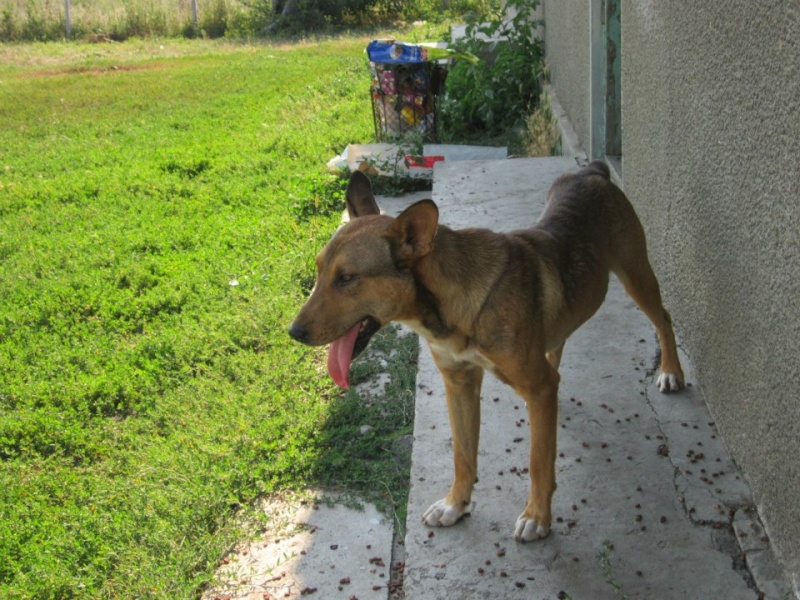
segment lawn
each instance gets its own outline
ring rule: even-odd
[[[394,509],[404,473],[391,470],[391,439],[411,430],[408,398],[377,410],[335,390],[324,372],[324,355],[291,342],[285,331],[313,281],[313,258],[339,222],[343,183],[325,172],[324,163],[350,143],[373,140],[368,73],[362,53],[368,39],[353,36],[297,44],[253,45],[203,41],[134,41],[111,45],[54,44],[0,47],[0,598],[193,598],[252,515],[253,501],[270,493],[322,484],[358,493],[377,490],[375,499]],[[367,436],[356,435],[364,422],[374,426]],[[402,360],[414,363],[413,347]]]

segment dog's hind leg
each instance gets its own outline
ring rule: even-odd
[[[615,272],[629,295],[655,326],[660,346],[661,360],[660,371],[657,381],[658,388],[662,392],[678,391],[684,387],[684,376],[677,353],[677,349],[671,317],[668,311],[664,308],[657,279],[645,255],[625,265],[621,265]]]
[[[647,246],[645,232],[632,206],[623,193],[617,190],[612,214],[616,215],[613,226],[609,226],[610,239],[609,254],[609,266],[622,283],[626,291],[653,324],[656,329],[660,346],[661,360],[660,371],[657,381],[658,388],[662,392],[678,391],[684,387],[684,375],[679,361],[671,317],[663,305],[659,284],[648,258]]]
[[[439,359],[434,351],[434,356],[445,383],[447,404],[453,440],[455,475],[453,483],[447,496],[431,505],[423,516],[423,521],[429,526],[451,526],[468,512],[472,491],[477,475],[477,462],[480,426],[480,397],[483,374],[483,369],[468,363],[454,363]]]

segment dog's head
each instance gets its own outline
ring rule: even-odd
[[[412,317],[416,290],[412,269],[431,252],[438,224],[438,209],[431,200],[423,200],[412,205],[396,218],[381,214],[372,192],[368,178],[361,172],[354,172],[351,177],[345,194],[349,220],[337,232],[316,258],[317,278],[313,291],[289,329],[289,335],[298,341],[313,346],[330,344],[328,367],[330,375],[339,386],[349,388],[349,370],[352,360],[365,349],[374,334],[391,321]]]

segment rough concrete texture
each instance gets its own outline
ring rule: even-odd
[[[792,573],[796,595],[800,596],[800,411],[795,384],[800,374],[800,251],[800,77],[800,6],[797,2],[732,0],[709,3],[662,0],[621,0],[622,46],[622,138],[624,187],[642,218],[648,234],[652,260],[686,350],[693,360],[711,411],[729,447],[751,485],[759,511],[785,567]],[[591,110],[586,91],[592,76],[585,59],[591,36],[583,27],[590,22],[590,3],[545,2],[547,59],[559,100],[584,145],[588,149]]]
[[[479,476],[469,517],[450,528],[428,528],[419,519],[428,506],[445,495],[452,479],[451,441],[442,381],[425,346],[421,351],[406,544],[405,595],[410,600],[501,598],[634,598],[666,600],[703,598],[756,599],[748,564],[767,598],[782,600],[789,587],[772,557],[770,545],[751,506],[751,493],[729,456],[704,405],[689,359],[682,356],[688,381],[694,384],[679,395],[661,395],[654,387],[652,372],[657,346],[651,325],[614,281],[604,307],[567,342],[561,369],[559,451],[553,529],[548,539],[523,545],[513,541],[513,526],[524,505],[530,483],[526,473],[529,438],[524,401],[489,375],[484,382]],[[507,230],[531,225],[542,208],[545,192],[556,176],[575,167],[573,158],[552,158],[436,165],[433,196],[439,205],[442,222],[455,227],[478,226]]]
[[[266,503],[264,509],[270,523],[269,535],[242,545],[231,553],[218,573],[218,584],[203,595],[203,600],[273,600],[302,597],[349,600],[354,597],[360,600],[378,600],[388,598],[393,528],[390,520],[370,505],[358,510],[339,505],[328,505],[322,502],[293,498],[274,500]]]

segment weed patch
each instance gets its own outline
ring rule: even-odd
[[[408,491],[408,478],[410,439],[413,429],[418,340],[416,335],[404,333],[397,326],[390,326],[377,334],[371,343],[366,357],[353,365],[352,377],[356,387],[341,396],[332,403],[322,442],[332,449],[319,463],[319,481],[330,490],[342,490],[374,503],[381,509],[393,515],[397,532],[404,532]],[[377,380],[379,385],[370,385]]]

